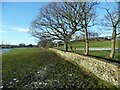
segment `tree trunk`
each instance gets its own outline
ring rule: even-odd
[[[65,43],[65,51],[68,51],[68,43]]]
[[[87,28],[85,28],[85,47],[84,54],[87,55],[89,54],[89,44],[88,37]]]
[[[114,58],[115,50],[116,37],[116,28],[113,28],[113,30],[111,42],[111,49],[110,58]]]
[[[57,49],[59,49],[59,43],[57,43]]]
[[[73,53],[74,51],[72,45],[70,45],[70,48]]]
[[[87,13],[85,12],[86,8],[86,2],[84,2],[84,6],[85,6],[83,10],[83,17],[84,15],[83,20],[84,29],[85,37],[85,45],[84,54],[87,55],[89,54],[89,44],[88,37],[87,24]]]
[[[75,41],[74,47],[74,51],[76,54],[76,45],[77,43]]]

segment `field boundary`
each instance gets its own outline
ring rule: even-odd
[[[114,85],[118,87],[120,87],[120,65],[119,63],[111,62],[107,61],[103,59],[93,58],[94,57],[85,56],[69,52],[66,52],[51,48],[48,49],[51,50],[55,52],[61,56],[62,57],[66,59],[67,60],[71,60],[77,63],[78,65],[83,67],[87,69],[96,75],[97,77],[101,78],[101,79],[113,84]]]

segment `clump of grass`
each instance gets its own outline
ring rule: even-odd
[[[4,88],[30,89],[41,88],[45,89],[46,88],[70,88],[74,89],[81,88],[115,88],[115,87],[103,81],[98,78],[93,76],[92,74],[90,75],[88,74],[76,65],[73,64],[73,63],[66,61],[62,58],[57,55],[53,52],[48,50],[44,50],[36,48],[37,49],[32,48],[34,49],[20,49],[18,50],[16,49],[8,53],[3,55],[3,73],[2,71],[3,79],[3,84]]]

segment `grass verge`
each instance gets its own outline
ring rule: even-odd
[[[14,49],[8,53],[4,54],[3,55],[3,59],[2,63],[3,65],[2,69],[3,81],[3,87],[6,88],[28,89],[30,89],[43,88],[41,89],[50,88],[70,88],[74,89],[79,88],[94,88],[92,89],[99,88],[106,88],[114,90],[112,89],[117,89],[116,87],[104,81],[103,81],[96,77],[92,74],[88,74],[81,68],[74,64],[65,60],[57,55],[53,52],[45,49],[46,50],[44,50],[37,48],[31,48],[27,49]]]
[[[101,50],[97,51],[90,51],[89,55],[96,56],[100,57],[105,58],[107,59],[110,53],[110,51],[109,50],[103,51],[99,51]],[[115,54],[115,58],[112,60],[120,61],[119,58],[120,60],[120,53],[116,52]],[[79,54],[83,54],[84,53],[83,50],[77,50],[76,53]]]

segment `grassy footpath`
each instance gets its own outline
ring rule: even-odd
[[[19,88],[23,89],[44,88],[75,88],[73,89],[80,88],[108,88],[112,90],[116,89],[115,87],[110,84],[106,82],[101,80],[92,74],[86,73],[88,72],[83,71],[83,69],[74,64],[64,60],[64,59],[60,57],[53,52],[48,50],[42,50],[38,48],[29,48],[27,49],[14,49],[7,53],[3,54],[3,59],[2,63],[3,67],[2,76],[3,74],[3,84],[4,88]]]

